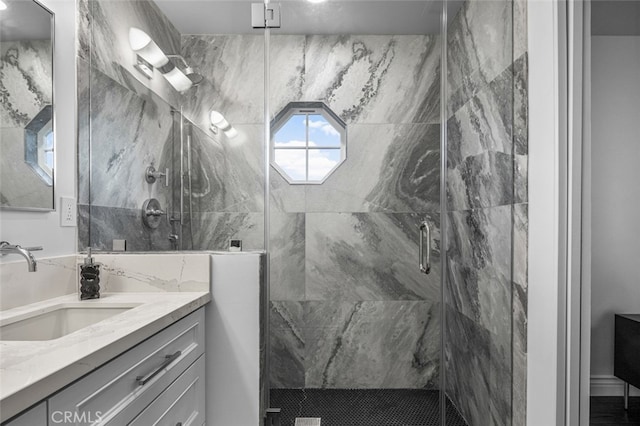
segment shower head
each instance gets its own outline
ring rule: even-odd
[[[191,81],[193,86],[196,86],[202,82],[204,78],[201,74],[197,73],[186,61],[183,56],[179,55],[166,55],[172,60],[178,58],[182,65],[182,67],[179,67],[190,81]]]

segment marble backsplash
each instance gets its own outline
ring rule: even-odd
[[[101,291],[106,292],[175,292],[208,291],[210,280],[210,253],[149,253],[127,254],[93,254],[95,262],[100,263]],[[78,265],[83,261],[84,256],[78,255]]]
[[[94,261],[100,263],[101,292],[173,292],[208,291],[210,280],[210,253],[150,253],[128,254],[109,254],[93,253]],[[55,257],[41,258],[34,252],[37,262],[37,272],[28,272],[26,262],[22,260],[0,264],[0,310],[5,310],[69,294],[77,293],[80,285],[78,266],[83,262],[85,256],[81,254]]]
[[[38,258],[38,252],[33,252],[37,262],[37,272],[28,272],[27,262],[23,259],[0,264],[0,311],[76,292],[79,282],[76,267],[76,255],[44,258]]]

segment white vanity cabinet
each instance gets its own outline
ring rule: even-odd
[[[47,402],[43,401],[20,415],[7,423],[2,426],[30,426],[47,425],[47,408],[46,403]]]
[[[201,308],[141,343],[54,395],[48,399],[48,419],[54,422],[59,419],[72,420],[66,424],[83,425],[95,424],[108,425],[141,424],[151,424],[144,419],[160,419],[169,414],[174,424],[203,424],[205,420],[204,407],[204,309]]]
[[[205,404],[205,365],[204,357],[203,355],[141,413],[128,426],[169,425],[179,425],[184,426],[195,425],[199,426],[205,424],[205,414],[204,410]]]

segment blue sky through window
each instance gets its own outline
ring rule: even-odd
[[[291,180],[301,182],[307,181],[312,182],[319,182],[326,178],[329,173],[342,161],[342,135],[322,114],[295,114],[290,116],[274,135],[274,161]]]
[[[306,115],[293,115],[277,132],[275,136],[275,147],[292,146],[298,146],[302,147],[306,146]]]
[[[310,146],[333,147],[339,148],[341,141],[341,134],[321,115],[309,115],[309,136]]]
[[[53,163],[54,159],[53,152],[53,137],[54,135],[52,130],[45,135],[44,152],[45,150],[45,163],[49,169],[53,169]]]

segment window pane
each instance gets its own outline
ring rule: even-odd
[[[46,135],[45,137],[44,148],[47,150],[49,150],[53,148],[53,131],[49,131]]]
[[[341,138],[340,134],[333,125],[329,123],[325,117],[321,115],[309,115],[309,146],[311,147],[315,146],[328,147],[340,147]]]
[[[309,149],[309,174],[308,181],[320,181],[324,179],[335,166],[340,162],[340,149]]]
[[[52,151],[47,151],[46,154],[45,158],[45,162],[46,166],[50,169],[53,169],[53,166],[54,156]]]
[[[297,146],[302,147],[306,146],[306,115],[293,115],[288,120],[277,132],[274,137],[274,143],[275,147],[286,147]]]
[[[275,149],[274,161],[293,181],[302,181],[306,180],[306,150],[302,149]]]

